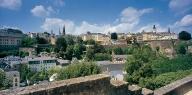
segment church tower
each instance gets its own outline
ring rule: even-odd
[[[153,29],[153,33],[156,33],[156,28],[154,24]]]
[[[59,35],[61,35],[60,26],[59,28]]]
[[[170,33],[170,28],[168,26],[168,33]]]
[[[66,35],[65,30],[65,24],[63,28],[63,33],[62,33],[64,37]]]

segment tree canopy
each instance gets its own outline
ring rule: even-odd
[[[67,34],[66,37],[67,45],[74,45],[74,41],[72,35]]]
[[[117,33],[112,33],[111,35],[111,39],[117,40],[116,39],[118,38]]]
[[[191,38],[191,34],[185,31],[181,31],[179,34],[179,39],[184,40],[190,40]]]
[[[38,43],[37,42],[36,40],[32,38],[27,36],[27,37],[24,38],[20,40],[19,45],[21,47],[27,47],[31,46]]]
[[[55,47],[56,52],[62,51],[66,51],[67,45],[67,43],[65,39],[66,38],[60,37],[58,39],[57,37],[56,44],[56,49]]]

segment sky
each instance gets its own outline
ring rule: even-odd
[[[143,30],[147,32],[151,32],[154,24],[156,27],[157,32],[164,32],[168,31],[168,26],[172,32],[178,33],[182,31],[186,31],[192,34],[192,0],[0,0],[0,28],[6,28],[21,29],[24,33],[35,32],[44,32],[46,31],[50,33],[52,29],[55,34],[59,33],[59,29],[62,31],[64,24],[65,26],[65,30],[67,34],[71,34],[76,35],[83,34],[89,31],[93,33],[100,33],[107,34],[110,30],[110,32],[123,33],[137,33]]]

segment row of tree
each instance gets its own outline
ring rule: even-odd
[[[134,55],[128,58],[127,57],[127,62],[124,68],[124,69],[127,73],[125,76],[125,80],[132,84],[136,84],[142,87],[145,87],[149,89],[154,90],[161,87],[166,85],[172,82],[187,76],[192,74],[190,71],[192,70],[192,58],[191,53],[187,52],[186,54],[180,54],[179,53],[178,58],[174,58],[170,59],[168,58],[164,55],[156,51],[153,51],[149,45],[146,45],[139,48],[134,49],[133,54]],[[179,74],[182,74],[182,76],[179,76]]]
[[[41,72],[39,72],[31,71],[30,68],[27,67],[27,65],[23,65],[21,72],[21,82],[25,82],[26,83],[28,78],[29,82],[30,80],[30,84],[33,84],[38,81],[47,80],[55,73],[57,73],[57,75],[58,75],[56,80],[61,80],[73,78],[85,76],[95,74],[99,74],[101,71],[97,64],[93,63],[94,62],[90,62],[88,63],[84,63],[72,64],[64,68],[63,68],[58,67],[52,68],[48,71],[44,70],[46,69],[44,67]]]
[[[4,51],[0,52],[0,58],[3,58],[9,55],[17,56],[24,57],[29,55],[29,53],[24,51],[14,50],[7,50],[9,51]]]

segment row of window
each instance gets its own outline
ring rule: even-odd
[[[19,47],[16,45],[0,45],[0,47]]]

